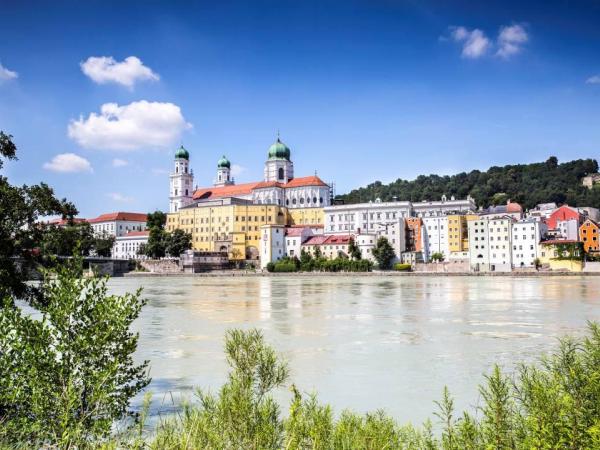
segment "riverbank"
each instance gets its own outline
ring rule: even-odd
[[[128,272],[122,276],[127,277],[205,277],[209,278],[220,277],[329,277],[333,276],[344,277],[354,277],[358,276],[375,277],[477,277],[545,277],[568,276],[600,276],[600,272],[551,272],[547,271],[533,272],[417,272],[380,271],[366,272],[289,272],[283,273],[237,270],[227,270],[225,271],[215,271],[199,273],[185,273],[181,272],[169,273],[143,272]]]

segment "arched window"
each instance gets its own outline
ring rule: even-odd
[[[304,203],[304,199],[302,196],[300,199],[300,204],[303,204]]]
[[[292,202],[295,206],[296,203],[296,201],[295,197],[292,201]]]
[[[319,200],[320,203],[323,203],[323,197],[320,197]]]
[[[286,199],[286,205],[289,205],[289,199]]]
[[[313,197],[313,203],[317,203],[317,198],[315,197]]]
[[[178,173],[178,168],[180,167],[176,166],[176,173]]]
[[[188,196],[188,191],[186,188],[185,193],[185,195]]]
[[[279,180],[283,180],[284,178],[284,170],[283,168],[279,168],[278,171],[278,178]]]
[[[179,195],[178,194],[178,190],[176,188],[175,190],[175,196]]]

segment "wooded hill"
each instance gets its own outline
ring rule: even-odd
[[[520,203],[525,209],[529,209],[540,203],[555,202],[560,205],[566,203],[572,206],[589,206],[600,208],[600,186],[596,185],[591,191],[580,183],[583,176],[598,172],[598,162],[593,159],[580,159],[559,164],[556,157],[551,157],[545,162],[491,167],[486,171],[475,170],[450,176],[422,175],[411,181],[400,179],[385,185],[378,181],[345,194],[336,196],[336,202],[353,203],[373,201],[379,198],[383,201],[408,201],[439,200],[444,194],[449,198],[453,196],[458,199],[463,199],[470,195],[474,198],[478,206],[485,206],[503,204],[509,199]]]

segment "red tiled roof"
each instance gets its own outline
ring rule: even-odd
[[[197,189],[193,195],[193,200],[208,199],[227,197],[233,197],[243,195],[249,195],[258,183],[254,182],[241,184]]]
[[[568,244],[580,242],[581,241],[573,240],[567,240],[556,239],[552,240],[543,241],[540,243],[544,245],[563,244]]]
[[[274,181],[267,182],[265,181],[246,183],[242,184],[213,187],[201,188],[196,190],[193,195],[193,199],[197,200],[202,199],[210,199],[226,197],[232,197],[244,195],[249,195],[255,189],[267,188],[272,187],[289,188],[307,186],[328,186],[318,176],[309,176],[307,177],[294,178],[287,183],[281,183]]]
[[[289,228],[324,228],[324,225],[322,224],[300,224],[296,225],[290,225]]]
[[[266,182],[268,181],[264,181],[256,184],[253,188],[253,190],[256,189],[266,188],[273,187],[277,187],[281,188],[286,186],[285,184],[277,182],[278,181],[272,181]]]
[[[49,225],[55,225],[60,226],[65,225],[68,223],[68,219],[56,218],[45,222]],[[73,223],[83,223],[87,221],[86,219],[82,218],[73,218]]]
[[[142,213],[120,212],[111,213],[103,214],[95,218],[87,220],[90,223],[95,223],[113,221],[126,221],[147,222],[147,215]]]
[[[290,181],[283,186],[286,188],[299,187],[306,186],[327,186],[327,184],[322,181],[319,177],[315,176],[309,176],[307,177],[303,177],[295,178]]]
[[[143,231],[131,231],[126,234],[123,236],[121,237],[130,237],[145,236],[149,236],[149,230],[145,230]]]
[[[296,237],[301,236],[301,235],[305,229],[306,228],[286,228],[285,233],[286,236],[291,237]]]
[[[347,245],[353,237],[350,235],[329,235],[324,243],[327,244]]]
[[[316,235],[318,236],[312,236],[307,239],[304,243],[303,245],[320,245],[324,243],[327,240],[328,236],[320,235]]]

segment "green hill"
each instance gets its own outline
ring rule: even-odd
[[[470,194],[476,201],[478,206],[506,203],[507,198],[517,202],[527,209],[531,208],[540,203],[553,202],[575,206],[589,206],[600,208],[600,185],[590,190],[583,186],[580,179],[586,175],[598,172],[598,162],[593,159],[580,159],[559,164],[556,157],[551,157],[545,162],[515,165],[495,166],[485,171],[474,170],[468,173],[464,172],[452,176],[422,175],[411,181],[400,179],[385,185],[378,181],[345,194],[336,196],[336,202],[352,203],[365,202],[379,198],[383,201],[401,200],[410,200],[414,202],[425,200],[438,200],[444,194],[448,197],[465,198]]]

